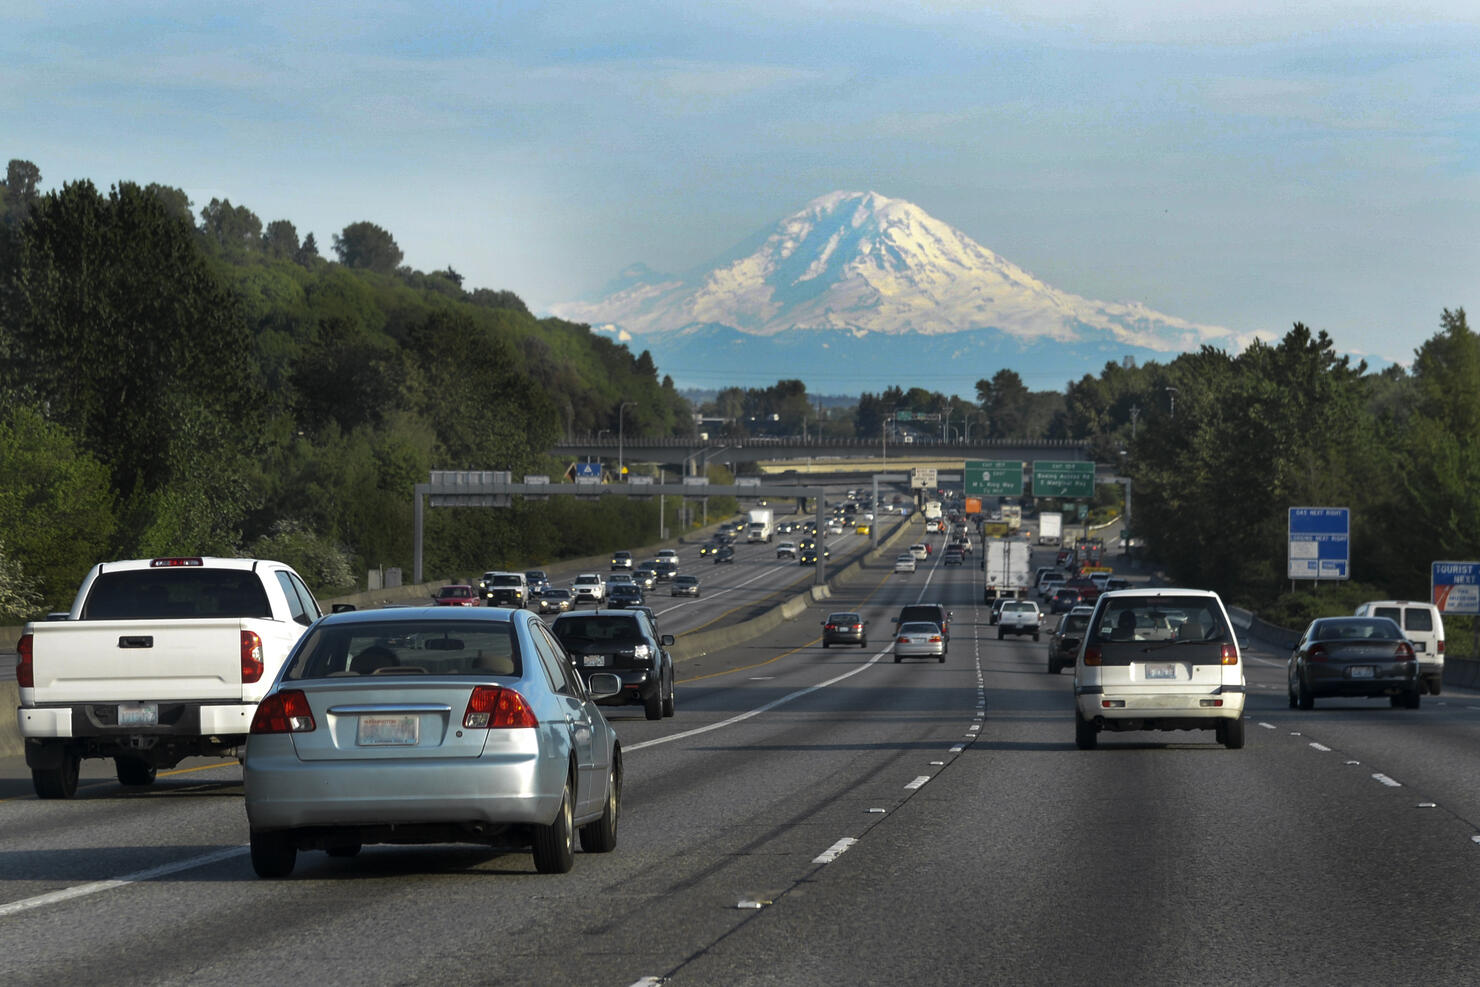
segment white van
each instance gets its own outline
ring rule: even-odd
[[[1096,748],[1101,731],[1131,731],[1212,730],[1217,742],[1233,750],[1244,746],[1243,715],[1246,684],[1236,634],[1219,596],[1213,591],[1175,588],[1109,591],[1098,598],[1076,660],[1074,681],[1076,744],[1082,751]]]
[[[1393,618],[1413,645],[1423,685],[1431,695],[1439,695],[1441,691],[1444,665],[1445,635],[1441,613],[1434,604],[1414,601],[1367,601],[1356,608],[1355,615]]]

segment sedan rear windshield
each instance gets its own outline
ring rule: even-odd
[[[391,620],[384,621],[323,624],[312,630],[295,652],[284,676],[287,681],[333,677],[406,674],[512,676],[521,674],[520,656],[512,625],[507,621],[437,621]]]
[[[183,568],[126,570],[102,573],[93,581],[81,615],[84,620],[202,618],[267,618],[271,616],[268,599],[258,574],[246,569]]]

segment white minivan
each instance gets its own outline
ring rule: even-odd
[[[1216,741],[1233,750],[1244,746],[1243,714],[1246,684],[1236,634],[1218,594],[1207,590],[1176,588],[1115,590],[1099,596],[1075,661],[1076,744],[1082,751],[1096,748],[1101,731],[1180,730],[1213,730]]]
[[[1389,617],[1397,623],[1413,646],[1418,661],[1422,688],[1432,695],[1440,695],[1444,668],[1445,636],[1442,617],[1437,607],[1431,603],[1411,601],[1370,601],[1357,606],[1355,616]]]

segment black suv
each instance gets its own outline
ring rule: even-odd
[[[623,608],[644,603],[644,595],[642,589],[635,583],[610,583],[607,588],[607,594],[606,605],[612,609]]]
[[[897,625],[913,622],[927,622],[935,624],[940,627],[942,635],[947,643],[947,652],[950,638],[949,629],[949,621],[952,615],[942,604],[915,604],[904,606],[893,622]]]
[[[599,610],[562,613],[552,623],[552,631],[565,648],[578,672],[589,683],[590,674],[598,672],[612,673],[620,678],[624,687],[619,694],[599,701],[603,705],[642,704],[649,721],[673,715],[675,710],[673,663],[666,649],[674,643],[673,635],[660,635],[648,615],[640,610]]]

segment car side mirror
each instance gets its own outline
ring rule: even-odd
[[[675,637],[671,634],[662,634],[660,637],[660,644],[665,647],[669,647],[675,645]]]
[[[331,612],[335,613],[354,612],[357,608],[354,604],[346,603],[335,603],[331,605]]]
[[[620,694],[622,690],[621,680],[617,675],[610,673],[596,673],[591,675],[587,687],[587,691],[590,698],[595,699],[609,698]]]

